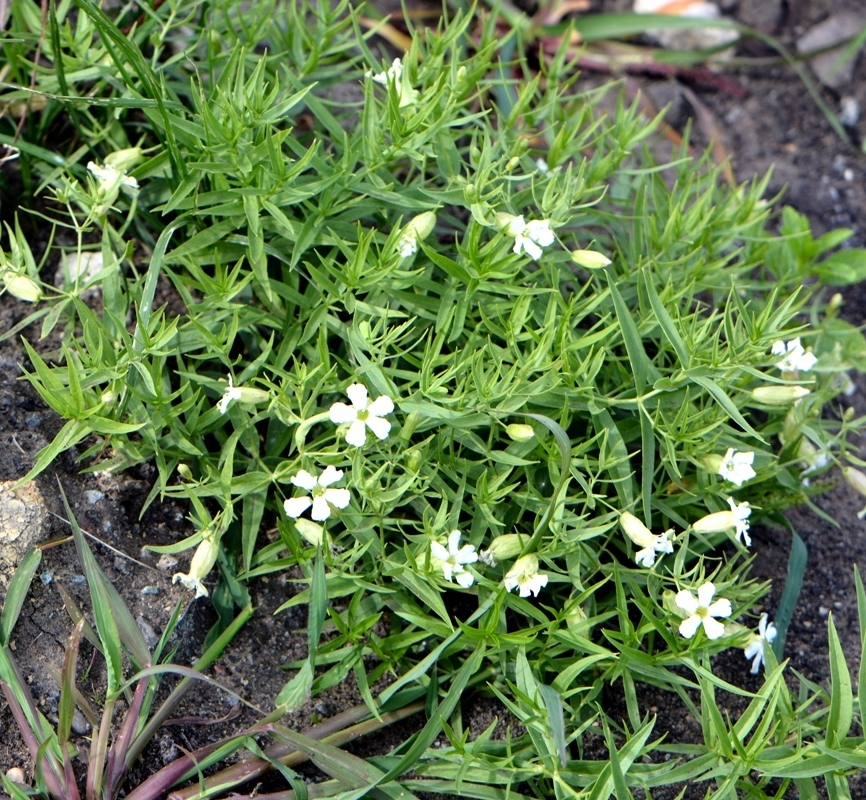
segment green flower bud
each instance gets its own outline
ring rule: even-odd
[[[531,425],[514,423],[506,426],[506,433],[513,441],[520,442],[526,442],[534,438],[535,432]]]
[[[708,471],[714,474],[719,474],[723,461],[723,457],[718,454],[709,454],[700,458],[699,461],[700,465]]]
[[[621,525],[628,538],[635,544],[642,548],[652,547],[658,538],[635,516],[629,512],[622,512],[619,519]]]
[[[193,475],[192,471],[188,465],[184,463],[179,463],[177,467],[178,473],[186,480],[193,480]]]
[[[855,468],[848,466],[842,469],[843,477],[850,487],[862,495],[866,496],[866,474]]]
[[[37,302],[42,298],[42,292],[40,286],[34,281],[26,275],[11,275],[7,273],[3,278],[7,291],[17,298],[24,301],[33,303]]]
[[[106,404],[110,404],[116,401],[118,396],[117,392],[110,389],[108,389],[102,393],[100,398],[102,402]]]
[[[191,561],[188,574],[178,573],[173,576],[173,583],[181,582],[186,588],[196,592],[196,598],[209,595],[201,580],[208,575],[215,563],[219,552],[219,541],[212,535],[207,535],[199,544]]]
[[[590,269],[597,269],[602,268],[610,264],[611,260],[606,256],[599,252],[591,250],[576,250],[571,253],[572,261],[583,267]]]
[[[270,398],[270,394],[268,391],[252,387],[239,386],[235,388],[239,393],[238,401],[242,403],[257,404],[267,402]]]
[[[480,554],[481,561],[491,566],[495,565],[498,561],[513,558],[519,555],[531,538],[526,534],[504,534],[493,539],[488,549],[484,551]]]
[[[427,238],[434,229],[437,220],[436,213],[429,211],[420,214],[412,218],[406,227],[406,231],[411,230],[417,240],[423,240]]]
[[[696,521],[692,527],[695,532],[703,534],[708,534],[721,532],[736,528],[738,520],[735,514],[731,511],[722,511],[709,514]]]
[[[466,78],[467,70],[465,65],[461,65],[458,69],[456,74],[456,78],[457,82],[463,82]]]
[[[810,394],[810,390],[802,386],[787,385],[789,386],[773,385],[758,387],[752,391],[752,396],[755,401],[767,405],[786,406]]]
[[[310,520],[303,518],[298,518],[294,520],[295,527],[299,534],[308,542],[314,546],[319,547],[322,543],[324,535],[324,527]]]
[[[121,171],[127,172],[139,164],[143,159],[143,150],[139,147],[132,147],[123,149],[113,152],[105,157],[104,163],[112,166]]]
[[[506,170],[512,171],[518,167],[520,161],[517,156],[510,158],[506,165]]]

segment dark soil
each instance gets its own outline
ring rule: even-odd
[[[745,100],[711,87],[691,86],[706,116],[695,120],[695,144],[701,146],[715,130],[728,152],[738,182],[774,168],[768,196],[783,193],[783,200],[808,216],[817,234],[840,226],[853,228],[852,246],[866,243],[866,161],[858,148],[866,132],[866,117],[850,130],[851,143],[838,138],[797,77],[785,67],[763,67],[730,71],[726,75],[749,93]],[[155,475],[147,465],[120,475],[80,474],[75,451],[69,451],[36,481],[53,515],[43,529],[43,540],[69,535],[56,485],[60,480],[81,525],[106,545],[92,544],[102,566],[123,595],[147,636],[159,636],[178,600],[187,604],[180,626],[178,662],[193,661],[214,618],[208,601],[189,601],[188,592],[170,583],[174,571],[143,546],[176,542],[191,533],[181,503],[156,503],[139,516]],[[852,565],[866,565],[866,523],[856,516],[866,500],[841,483],[815,502],[839,523],[831,525],[804,507],[792,510],[788,517],[809,548],[809,563],[800,599],[790,626],[785,651],[792,668],[825,685],[828,677],[826,621],[831,612],[855,676],[860,649]],[[306,656],[305,610],[297,609],[274,617],[273,610],[295,591],[290,579],[257,580],[249,588],[258,611],[211,674],[251,704],[267,711],[288,677],[281,665]],[[59,583],[86,604],[81,568],[71,543],[48,550],[15,633],[15,655],[41,709],[49,716],[57,712],[58,689],[46,668],[60,665],[70,625],[55,585]],[[63,424],[21,377],[26,359],[15,338],[0,344],[0,481],[17,480],[32,467],[34,454],[53,438]],[[149,749],[133,777],[140,780],[182,753],[253,723],[256,715],[229,695],[199,690],[190,696],[178,715],[227,722],[166,727]],[[726,4],[734,16],[773,35],[789,46],[815,23],[846,8],[866,15],[866,3],[849,0],[741,0],[739,8]],[[774,581],[764,607],[773,616],[786,578],[790,536],[775,529],[754,530],[754,577]],[[657,732],[667,732],[667,742],[698,741],[701,729],[673,696],[641,687],[642,707],[658,715]],[[681,130],[687,118],[696,117],[695,109],[677,81],[632,77],[631,87],[643,89],[657,108],[671,103],[670,124]],[[293,713],[288,721],[299,729],[362,701],[352,679]],[[29,773],[29,759],[7,707],[0,701],[0,770],[20,765]],[[740,651],[733,650],[718,659],[717,669],[724,678],[747,689],[759,687]],[[866,112],[866,59],[860,58],[851,82],[836,92],[823,88],[823,98],[834,111],[843,95],[856,98]],[[855,325],[866,325],[866,285],[847,289],[842,315]],[[0,333],[18,323],[33,309],[7,295],[0,297]],[[359,753],[385,752],[422,721],[356,746]],[[478,697],[470,717],[473,730],[483,730],[502,710]],[[859,390],[850,400],[858,415],[866,414],[866,378],[854,376]],[[754,57],[774,55],[766,46],[750,41],[739,52]],[[866,797],[866,779],[853,779],[853,796]],[[735,714],[741,706],[735,698],[718,698]],[[706,786],[688,787],[686,797],[704,796]],[[609,2],[605,10],[620,10],[631,3]],[[38,329],[24,332],[38,348]],[[608,704],[615,715],[619,703],[613,691]],[[99,683],[98,667],[89,680]],[[586,74],[587,84],[599,77]]]

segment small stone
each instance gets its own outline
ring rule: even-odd
[[[844,127],[854,127],[859,120],[860,114],[860,105],[857,99],[851,96],[845,96],[840,101],[840,105],[839,120]]]
[[[19,767],[10,767],[5,774],[6,778],[11,782],[20,785],[26,785],[26,776],[24,770]]]
[[[87,720],[79,709],[75,709],[71,724],[71,728],[74,733],[78,735],[84,735],[90,731],[91,727]]]
[[[83,585],[87,582],[85,576],[76,574],[69,575],[70,582],[74,585]]]
[[[835,609],[837,610],[841,610],[843,608],[843,604],[842,603],[837,601],[833,604]]]
[[[332,707],[328,703],[324,702],[318,702],[314,707],[314,711],[319,714],[323,717],[330,717],[333,713]]]
[[[161,590],[160,587],[156,586],[149,585],[142,588],[141,593],[143,595],[155,595],[159,594]]]
[[[38,428],[41,424],[41,415],[35,412],[32,412],[25,417],[25,424],[27,428],[34,429]]]
[[[7,567],[14,570],[22,558],[31,547],[42,541],[48,520],[48,510],[43,497],[36,484],[32,481],[14,490],[15,481],[0,482],[0,569]]]
[[[852,34],[862,29],[866,20],[860,14],[844,11],[833,15],[813,27],[797,40],[797,49],[800,54],[838,45],[839,47],[811,58],[809,63],[817,78],[825,85],[837,90],[850,83],[853,77],[856,58],[854,54],[836,67],[843,50],[843,45],[851,38]]]
[[[818,611],[819,611],[819,616],[824,617],[828,616],[829,612],[828,608],[824,606],[820,606]]]
[[[847,182],[852,182],[855,177],[854,171],[850,168],[846,168],[843,173],[843,179]]]
[[[157,569],[166,572],[173,572],[178,565],[178,559],[172,555],[168,554],[162,554],[156,564]]]
[[[151,626],[141,615],[135,620],[143,636],[148,647],[152,649],[159,642],[159,637]]]
[[[49,570],[44,570],[40,575],[40,580],[42,584],[46,586],[50,585],[54,577],[53,572]]]
[[[87,501],[90,505],[94,505],[104,499],[105,495],[103,492],[96,490],[88,490],[84,492],[84,494]]]

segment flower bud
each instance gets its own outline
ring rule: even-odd
[[[480,559],[488,565],[493,566],[499,561],[512,558],[519,555],[531,538],[526,534],[504,534],[493,539],[488,549],[484,551],[480,554]]]
[[[520,162],[519,158],[515,156],[510,159],[509,160],[506,165],[506,171],[512,171],[518,167]]]
[[[38,284],[26,275],[14,275],[6,274],[3,278],[7,291],[18,299],[28,302],[34,303],[39,301],[42,296],[42,291]]]
[[[407,459],[406,466],[408,472],[417,473],[421,465],[423,458],[422,453],[417,449],[411,451]]]
[[[841,308],[843,304],[843,298],[841,293],[836,293],[831,297],[826,310],[826,316],[834,316]]]
[[[464,201],[468,204],[472,204],[476,202],[478,198],[478,194],[477,187],[472,183],[468,183],[464,188]]]
[[[115,151],[106,156],[104,160],[105,163],[114,167],[118,170],[127,172],[139,164],[143,159],[143,150],[139,147],[133,147]]]
[[[267,402],[270,398],[270,393],[265,390],[252,387],[239,386],[235,388],[239,395],[237,399],[240,403],[257,404]]]
[[[102,393],[100,397],[101,402],[106,404],[110,404],[116,401],[118,396],[117,392],[110,389],[108,389]]]
[[[520,442],[526,442],[534,438],[535,432],[531,425],[514,423],[506,426],[506,433],[513,441]]]
[[[695,532],[703,534],[707,534],[723,532],[737,527],[737,516],[731,511],[722,511],[709,514],[696,521],[692,527]]]
[[[708,454],[699,458],[699,462],[702,467],[713,474],[719,474],[724,460],[722,456],[718,454]]]
[[[299,534],[308,542],[317,548],[322,544],[324,532],[324,527],[310,520],[303,518],[298,518],[294,520],[295,527]]]
[[[810,394],[810,390],[802,386],[789,385],[785,386],[779,385],[773,385],[771,386],[762,386],[752,390],[752,396],[755,401],[767,405],[786,406]]]
[[[207,535],[199,544],[191,561],[188,574],[178,573],[173,576],[172,583],[180,582],[187,588],[196,593],[196,598],[208,596],[208,593],[201,580],[208,575],[215,563],[219,552],[219,542],[214,535]]]
[[[590,269],[597,269],[602,268],[610,264],[611,260],[606,256],[599,252],[591,250],[576,250],[571,253],[572,261],[583,267]]]
[[[429,211],[420,214],[412,218],[407,225],[405,231],[412,231],[416,239],[420,241],[426,239],[434,229],[437,220],[436,213]]]
[[[467,70],[465,65],[461,65],[458,69],[456,74],[456,78],[457,82],[463,82],[466,78]]]
[[[193,475],[192,471],[188,465],[184,463],[179,463],[177,467],[178,473],[186,480],[193,480]]]
[[[633,543],[643,548],[653,547],[658,538],[634,515],[627,511],[621,513],[619,520],[624,532]]]
[[[412,411],[405,419],[399,434],[400,439],[408,442],[423,418],[420,412],[416,411]]]
[[[842,469],[843,476],[846,482],[856,491],[862,495],[866,496],[866,474],[855,468],[848,466]]]

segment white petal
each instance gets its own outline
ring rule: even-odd
[[[479,557],[478,556],[473,545],[465,545],[454,554],[455,561],[460,564],[468,564],[477,562]]]
[[[543,587],[547,586],[548,578],[547,574],[537,573],[529,579],[525,584],[526,587],[536,598]]]
[[[521,215],[512,218],[509,222],[505,232],[512,237],[519,237],[524,233],[527,226],[526,222],[523,216]]]
[[[337,469],[330,464],[322,473],[317,482],[319,486],[324,487],[330,486],[340,480],[343,476],[343,471]]]
[[[449,554],[445,547],[440,542],[431,542],[430,547],[432,557],[443,562],[448,560]]]
[[[550,225],[549,220],[534,220],[527,223],[527,235],[537,244],[543,247],[550,246],[555,241],[555,237]]]
[[[771,643],[775,640],[777,633],[777,629],[773,623],[769,623],[764,637],[767,642]]]
[[[344,488],[330,488],[325,491],[323,496],[328,503],[340,509],[344,509],[349,505],[351,497],[349,490]]]
[[[330,421],[336,424],[341,424],[350,423],[357,419],[357,409],[344,403],[334,403],[331,407],[329,413]]]
[[[460,548],[460,544],[461,532],[456,529],[450,532],[448,536],[448,549],[450,554],[455,554],[459,552]]]
[[[732,606],[729,600],[725,599],[720,599],[709,605],[707,609],[709,615],[713,617],[729,617],[732,612]]]
[[[686,590],[682,590],[677,593],[675,600],[677,606],[685,611],[689,614],[693,614],[696,612],[699,605],[698,601],[690,591]]]
[[[763,649],[760,649],[754,656],[750,670],[751,674],[756,674],[759,672],[763,659]]]
[[[371,416],[380,417],[390,414],[394,411],[394,404],[391,398],[386,395],[381,395],[370,403],[367,409]]]
[[[703,620],[703,627],[708,638],[714,640],[724,636],[725,630],[724,625],[711,617],[705,617]]]
[[[302,469],[294,476],[290,480],[293,485],[311,492],[317,484],[316,479],[307,471]]]
[[[699,605],[705,607],[709,606],[715,593],[715,586],[710,582],[706,582],[700,586],[697,591]]]
[[[525,242],[528,240],[521,236],[516,236],[513,248],[513,252],[518,256],[522,254]]]
[[[474,577],[470,571],[463,570],[455,573],[456,582],[463,588],[470,588],[474,581]]]
[[[286,513],[289,517],[296,518],[300,517],[308,507],[312,504],[312,500],[307,496],[299,496],[301,497],[289,498],[284,501],[284,508]]]
[[[651,568],[655,562],[655,551],[651,546],[638,551],[635,555],[635,560],[637,564],[645,568]]]
[[[786,347],[783,341],[779,340],[772,345],[771,352],[774,355],[783,355],[786,351]]]
[[[693,615],[682,621],[679,627],[679,631],[682,636],[686,638],[692,638],[700,626],[701,620],[697,615]]]
[[[441,566],[445,580],[451,582],[454,570],[453,565],[447,561],[443,561]]]
[[[517,577],[512,575],[509,573],[503,578],[503,583],[507,591],[509,592],[518,586],[518,581]]]
[[[370,429],[379,440],[384,440],[388,437],[391,427],[391,423],[387,420],[377,416],[370,416],[365,422],[366,426]]]
[[[366,442],[366,426],[364,421],[356,419],[351,425],[346,433],[345,438],[347,443],[355,447],[363,447]]]
[[[523,581],[518,583],[519,589],[519,596],[523,598],[529,597],[532,591],[532,589],[528,582]]]
[[[327,500],[324,496],[320,496],[313,499],[311,516],[314,521],[323,521],[327,519],[331,516],[331,510]]]
[[[523,247],[527,255],[531,257],[534,261],[540,259],[543,254],[542,249],[535,242],[527,238],[523,240]]]
[[[356,383],[351,385],[347,388],[346,392],[354,407],[358,410],[363,410],[367,408],[368,400],[368,394],[364,384]]]

